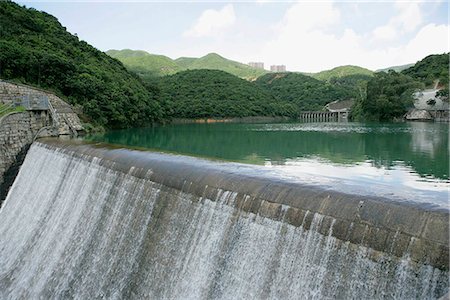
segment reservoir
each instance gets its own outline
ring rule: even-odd
[[[0,299],[327,299],[439,299],[449,291],[448,172],[448,129],[445,125],[424,123],[384,124],[296,124],[188,124],[110,132],[84,139],[39,139],[32,144],[0,211]]]
[[[165,152],[200,157],[214,160],[236,162],[232,164],[224,164],[229,168],[257,172],[263,172],[273,177],[325,186],[335,190],[366,195],[376,195],[397,199],[413,199],[418,202],[448,207],[449,175],[449,149],[448,145],[449,129],[448,124],[438,123],[412,122],[408,123],[279,123],[260,124],[230,123],[177,124],[148,128],[119,130],[91,136],[86,139],[93,141]]]

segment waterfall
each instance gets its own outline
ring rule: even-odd
[[[242,197],[235,190],[214,187],[214,197],[204,192],[200,197],[196,191],[210,189],[187,179],[179,190],[155,180],[155,168],[140,169],[136,166],[126,169],[113,161],[106,163],[103,158],[84,154],[76,155],[70,151],[36,142],[31,148],[0,212],[0,299],[58,298],[167,299],[343,299],[436,299],[448,291],[448,270],[414,262],[407,251],[400,257],[359,244],[341,240],[333,236],[338,220],[309,210],[302,219],[312,219],[308,225],[295,226],[286,221],[288,207],[283,205],[278,219],[268,218],[263,213],[247,211],[237,208],[237,203]],[[407,242],[409,248],[418,241],[412,236]],[[354,223],[346,229],[350,235]],[[390,245],[395,248],[395,239]]]

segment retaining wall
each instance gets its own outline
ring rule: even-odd
[[[7,104],[12,104],[20,100],[23,96],[27,96],[31,95],[48,97],[48,99],[54,109],[56,116],[58,122],[55,122],[58,128],[58,134],[63,135],[70,135],[83,130],[81,123],[77,114],[73,110],[71,106],[54,94],[44,90],[29,86],[0,80],[0,103]]]
[[[39,136],[75,135],[83,130],[79,117],[73,110],[70,105],[65,102],[57,96],[49,92],[29,86],[4,81],[0,79],[0,103],[5,104],[14,104],[20,102],[23,97],[47,97],[53,110],[30,110],[19,113],[12,113],[2,117],[0,120],[0,205],[5,198],[10,186],[17,174],[29,147],[39,132]]]
[[[12,113],[0,118],[0,204],[5,198],[10,186],[14,180],[24,159],[28,149],[38,133],[41,129],[51,124],[50,117],[46,111],[32,112],[34,111],[27,111],[25,112],[18,112]]]

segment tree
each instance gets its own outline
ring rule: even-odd
[[[388,73],[381,72],[375,74],[374,78],[369,81],[367,85],[367,96],[359,100],[360,103],[357,104],[358,110],[354,112],[356,118],[361,119],[377,121],[390,121],[395,118],[402,117],[414,104],[413,93],[418,90],[424,88],[423,84],[406,75],[390,70]]]

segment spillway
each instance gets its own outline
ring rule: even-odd
[[[365,197],[326,190],[304,184],[273,179],[254,173],[235,172],[218,164],[193,158],[79,143],[46,140],[33,143],[0,211],[0,299],[60,298],[94,299],[336,299],[436,299],[448,292],[448,209],[374,197]]]

